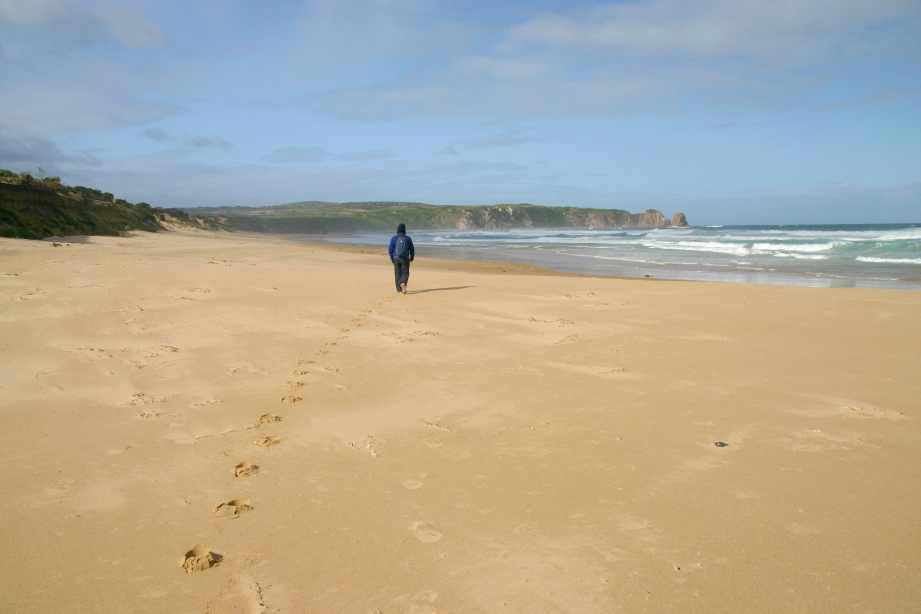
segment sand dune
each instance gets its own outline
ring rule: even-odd
[[[0,612],[402,613],[583,612],[715,613],[840,612],[916,613],[921,602],[921,415],[918,402],[921,294],[903,290],[825,289],[611,279],[545,274],[531,267],[416,259],[407,297],[394,292],[391,266],[381,252],[246,236],[180,233],[90,238],[67,245],[0,238],[0,458],[2,462]]]

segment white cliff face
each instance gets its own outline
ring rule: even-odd
[[[631,214],[625,211],[610,209],[597,209],[565,208],[549,216],[533,215],[542,211],[529,206],[501,205],[492,207],[487,207],[464,210],[453,225],[460,230],[493,230],[519,228],[562,227],[584,227],[605,228],[628,227],[669,227],[673,222],[658,211],[650,209],[641,213]],[[681,213],[681,222],[677,225],[687,225]]]

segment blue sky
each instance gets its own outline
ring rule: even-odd
[[[0,0],[0,168],[60,175],[65,183],[87,185],[158,206],[272,205],[301,200],[357,201],[393,200],[452,205],[529,203],[683,212],[696,224],[921,222],[921,2],[914,0],[722,0],[621,2],[373,0],[300,1],[170,0]]]

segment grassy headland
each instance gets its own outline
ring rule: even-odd
[[[305,201],[266,207],[238,207],[158,208],[143,202],[133,203],[97,189],[80,186],[67,186],[57,177],[35,177],[0,169],[0,236],[34,239],[56,236],[79,235],[116,235],[120,232],[134,230],[155,231],[164,229],[164,223],[197,227],[212,230],[233,230],[277,234],[318,234],[390,231],[403,221],[413,230],[545,228],[586,227],[644,227],[687,226],[684,215],[679,213],[670,220],[654,209],[634,214],[624,210],[542,206],[530,204],[505,204],[467,207],[443,206],[410,202],[361,202],[339,203],[320,201]]]
[[[58,177],[37,178],[27,173],[19,174],[0,168],[0,236],[16,238],[37,239],[55,236],[82,235],[116,235],[123,231],[140,230],[152,232],[164,229],[163,223],[197,226],[215,230],[225,228],[215,219],[198,219],[181,210],[157,208],[143,202],[135,204],[93,188],[63,185]]]
[[[673,225],[687,225],[684,214],[677,214],[671,221],[654,209],[635,214],[623,210],[541,206],[530,204],[503,204],[487,206],[459,207],[407,202],[361,202],[339,203],[320,201],[305,201],[263,208],[237,207],[209,208],[184,208],[185,212],[200,218],[217,218],[220,222],[245,231],[277,233],[315,234],[390,231],[401,221],[414,230],[540,228],[579,227],[663,227]]]

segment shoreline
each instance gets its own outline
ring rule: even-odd
[[[7,556],[0,560],[0,599],[13,611],[224,612],[283,611],[460,613],[653,611],[661,614],[863,610],[912,614],[921,597],[921,555],[915,545],[921,478],[916,460],[921,452],[917,347],[921,347],[920,294],[909,290],[772,286],[589,276],[475,261],[416,259],[407,296],[396,293],[384,249],[273,237],[182,231],[120,237],[85,237],[66,244],[0,238],[0,425],[0,462],[5,463],[0,510]]]
[[[597,237],[587,235],[573,238],[573,244],[559,243],[534,235],[532,244],[518,244],[523,239],[507,237],[494,244],[477,238],[469,244],[448,232],[448,243],[422,242],[422,237],[434,233],[441,236],[441,231],[419,231],[416,242],[420,255],[453,260],[473,260],[504,263],[509,266],[530,266],[567,273],[602,277],[666,279],[676,281],[700,281],[765,285],[841,288],[856,287],[921,290],[921,277],[909,275],[914,268],[901,264],[855,266],[853,262],[829,260],[829,256],[811,254],[817,250],[830,249],[837,239],[815,239],[821,244],[803,246],[804,256],[796,245],[785,246],[781,241],[774,248],[763,242],[770,238],[751,238],[757,248],[769,250],[757,256],[742,257],[753,262],[738,260],[726,255],[747,247],[731,243],[702,243],[702,250],[716,249],[699,257],[687,255],[702,252],[690,239],[681,239],[682,246],[672,252],[661,236],[647,238],[657,249],[633,252],[633,240],[616,248],[615,244],[597,243]],[[348,243],[365,247],[386,241],[385,233],[331,235],[324,237],[287,235],[291,240],[333,243]],[[794,252],[770,253],[771,249],[788,249]],[[472,231],[472,236],[481,237],[485,231]],[[714,237],[705,241],[719,241]],[[811,265],[818,260],[822,265]]]
[[[605,275],[598,275],[561,271],[529,264],[487,260],[422,256],[418,257],[427,263],[429,267],[439,270],[473,272],[490,274],[507,273],[556,277],[565,277],[634,280],[643,280],[656,279],[660,281],[680,281],[660,278]],[[376,252],[374,247],[359,244],[327,241],[315,241],[307,239],[291,239],[311,246],[317,249],[321,249],[359,254],[373,254],[385,257],[384,264],[388,264],[386,245]],[[683,280],[692,282],[697,280]]]

